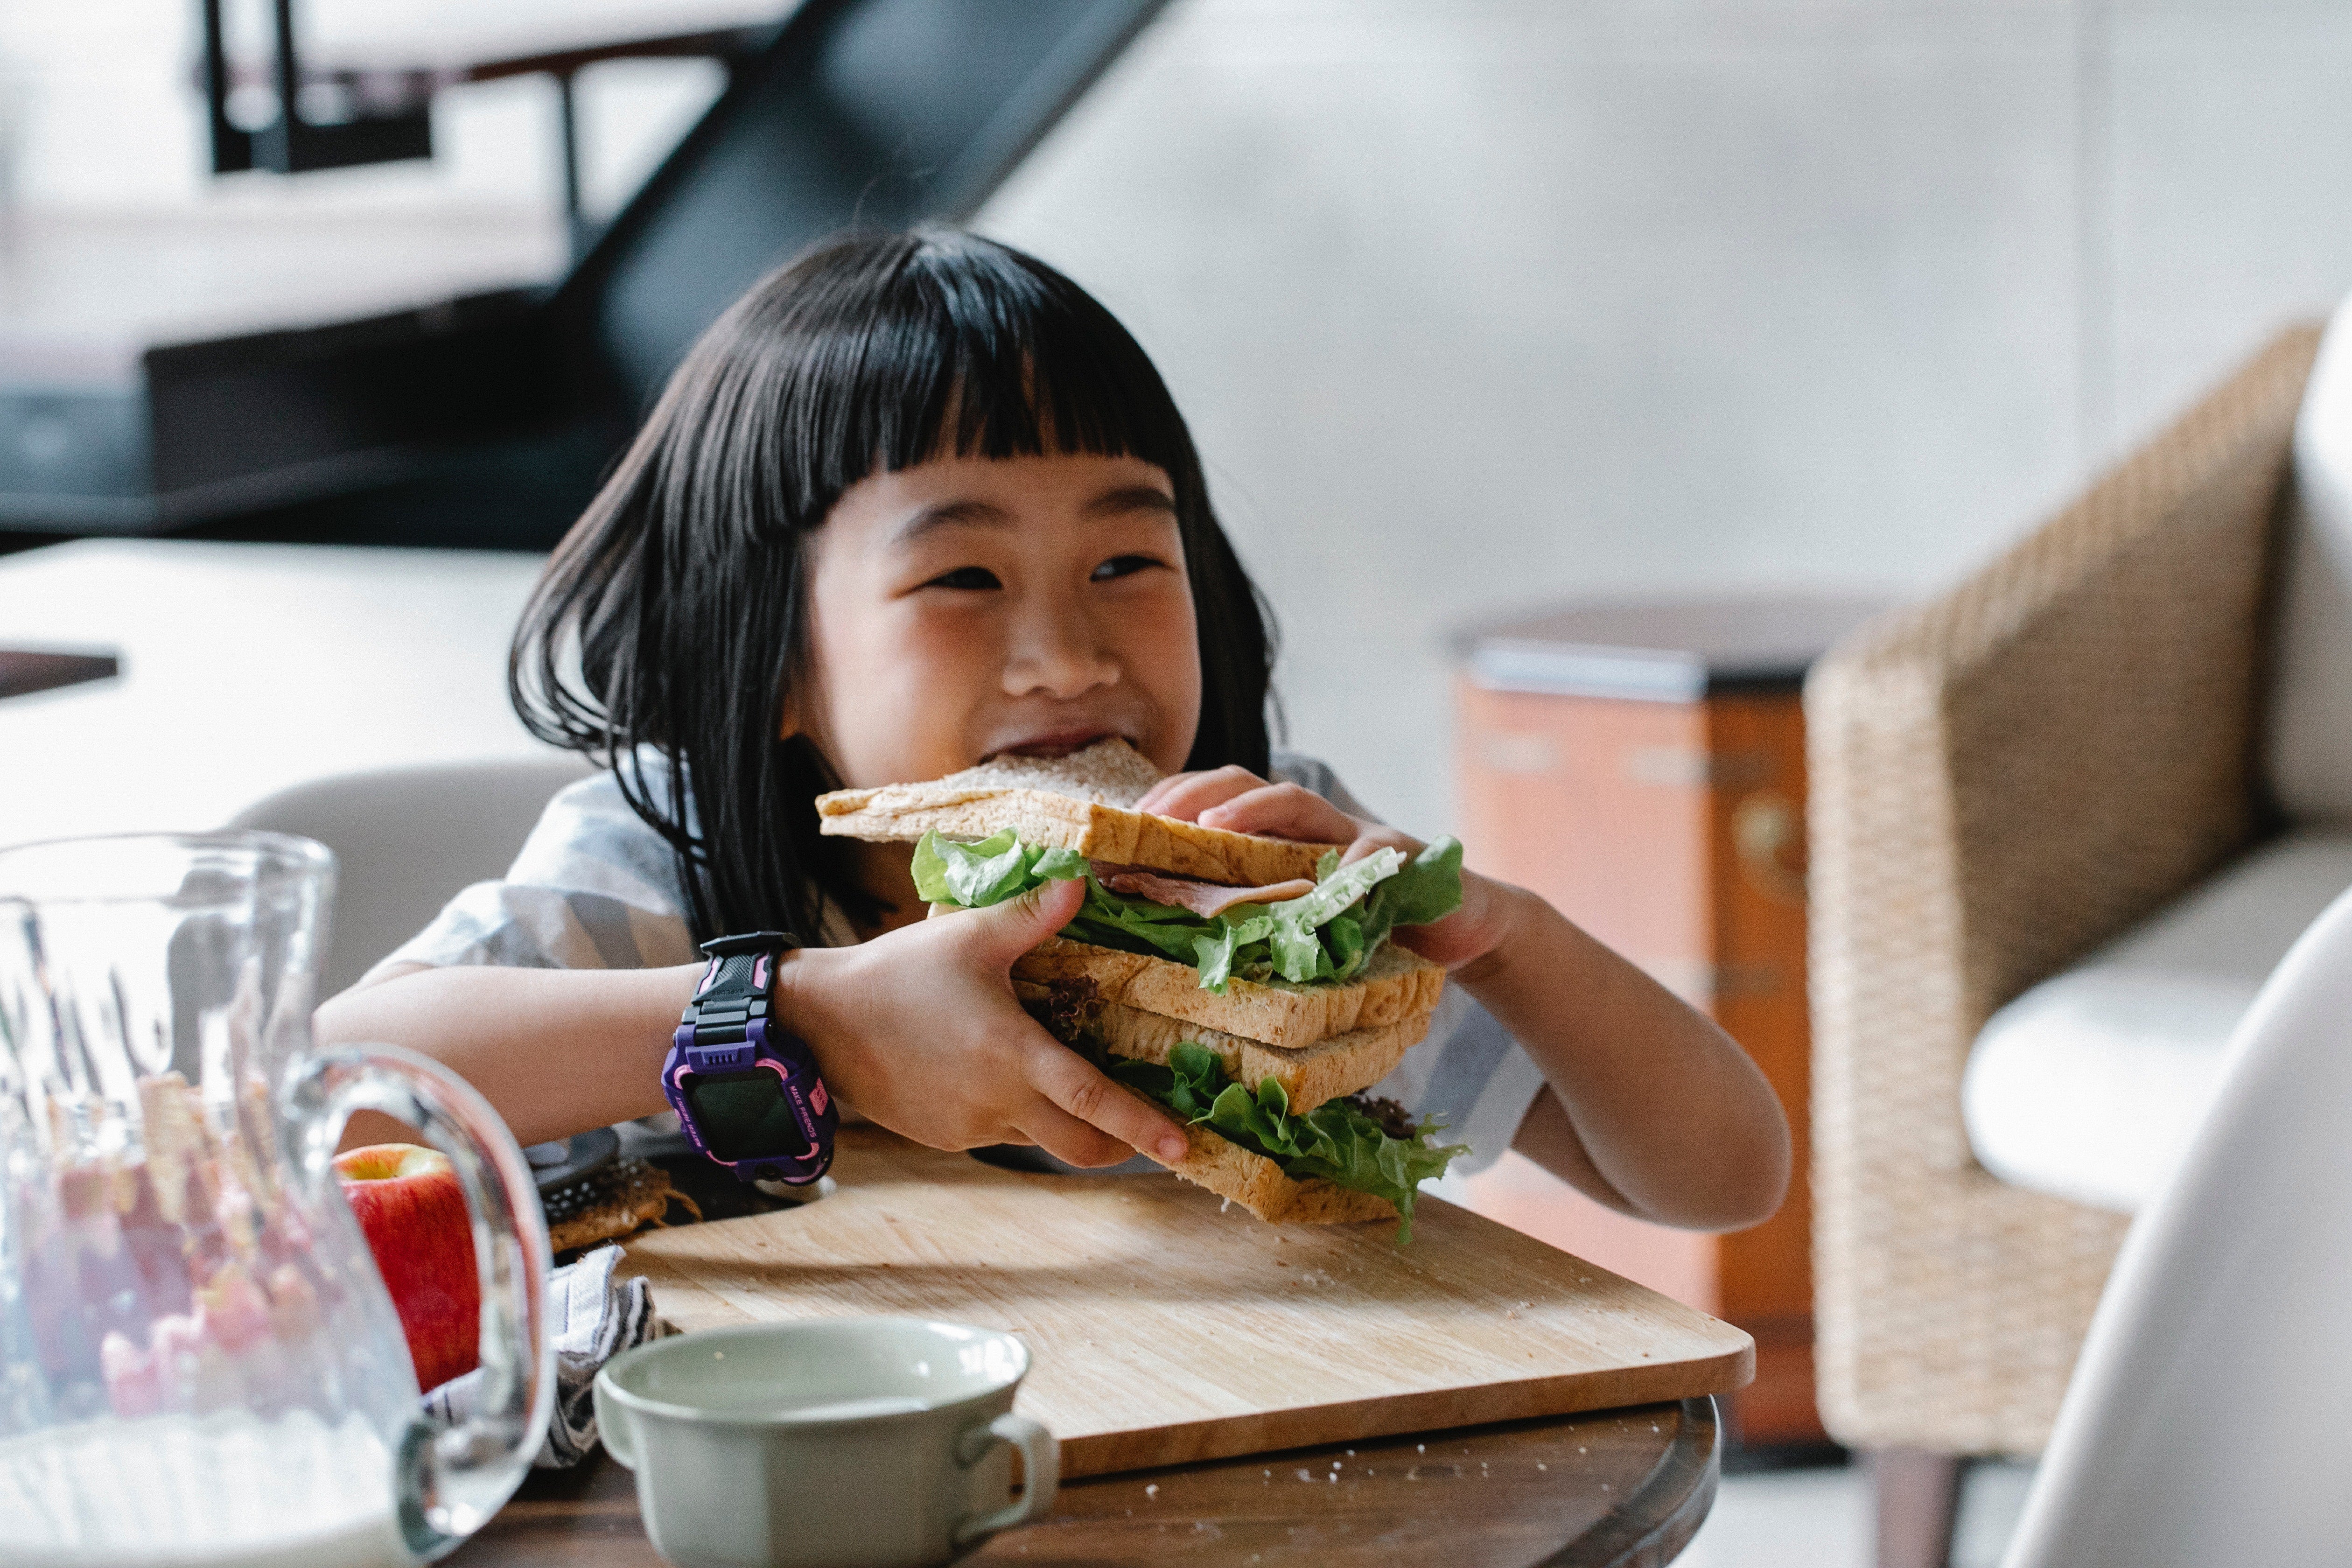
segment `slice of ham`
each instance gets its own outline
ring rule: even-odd
[[[1097,868],[1099,879],[1113,891],[1190,910],[1204,918],[1213,918],[1239,904],[1268,904],[1301,897],[1314,890],[1316,883],[1308,879],[1296,879],[1268,885],[1251,887],[1222,886],[1134,869]]]

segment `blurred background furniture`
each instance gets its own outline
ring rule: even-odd
[[[84,541],[0,558],[0,625],[12,646],[113,648],[121,658],[116,678],[0,700],[0,755],[9,763],[0,795],[0,843],[100,833],[215,827],[264,796],[319,776],[382,768],[558,757],[523,731],[506,698],[508,640],[542,561],[537,554],[246,544],[184,541]]]
[[[151,533],[200,525],[220,537],[546,549],[569,525],[690,341],[756,279],[815,238],[853,225],[892,226],[970,216],[1161,7],[1165,0],[1030,0],[980,7],[960,0],[806,0],[778,19],[446,58],[305,59],[283,4],[265,66],[226,43],[217,0],[206,0],[204,79],[213,170],[289,173],[432,157],[432,99],[467,82],[544,74],[560,87],[568,238],[459,221],[391,236],[387,260],[359,260],[360,288],[331,258],[350,241],[329,226],[275,226],[274,293],[220,286],[250,238],[183,222],[160,242],[231,251],[158,290],[131,281],[154,271],[152,253],[114,246],[98,262],[104,287],[60,258],[89,254],[121,226],[43,220],[0,258],[0,524],[37,533]],[[607,225],[589,226],[580,210],[572,77],[604,60],[707,54],[725,66],[725,89]],[[265,110],[239,115],[240,95]]]
[[[1879,1450],[1880,1562],[1937,1563],[1947,1554],[1959,1457],[2041,1449],[2132,1207],[2170,1170],[2212,1096],[2222,1046],[2285,946],[2352,875],[2352,613],[2347,613],[2352,334],[2339,327],[2316,376],[2317,329],[2291,331],[2057,517],[1951,592],[1870,623],[1815,667],[1805,693],[1812,796],[1815,1314],[1822,1415],[1840,1441]]]
[[[1809,1211],[1803,1173],[1810,1040],[1805,997],[1804,766],[1800,684],[1810,662],[1877,605],[1869,600],[1787,597],[1673,604],[1591,604],[1488,626],[1466,637],[1457,694],[1461,832],[1471,866],[1532,889],[1718,1021],[1759,1062],[1780,1095],[1798,1141],[1798,1174],[1782,1209],[1766,1224],[1727,1237],[1676,1231],[1636,1221],[1595,1203],[1516,1154],[1464,1184],[1473,1207],[1743,1327],[1757,1339],[1757,1381],[1724,1401],[1733,1438],[1747,1451],[1822,1443],[1812,1384]]]
[[[320,987],[323,997],[345,990],[383,956],[423,928],[463,887],[503,875],[554,793],[593,771],[583,758],[559,753],[532,758],[380,770],[320,779],[279,792],[235,815],[227,826],[298,835],[322,842],[335,853],[340,866],[329,963]]]
[[[90,681],[112,679],[120,673],[119,658],[110,651],[90,649],[68,651],[52,649],[37,651],[0,648],[0,698],[28,695]]]
[[[2124,1568],[2158,1562],[2190,1568],[2330,1561],[2344,1552],[2340,1428],[2352,1373],[2342,1350],[2344,1301],[2352,1296],[2352,1254],[2331,1240],[2352,1231],[2352,1145],[2344,1138],[2342,1109],[2352,1102],[2352,1053],[2344,1048],[2352,1011],[2352,894],[2338,899],[2294,946],[2250,1009],[2230,1046],[2213,1106],[2173,1177],[2136,1221],[2096,1312],[2009,1556],[2006,1568]]]

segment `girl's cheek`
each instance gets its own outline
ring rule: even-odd
[[[885,634],[869,646],[841,700],[859,710],[866,751],[879,773],[891,781],[936,777],[969,765],[971,724],[996,694],[1003,658],[991,618],[970,605],[949,602],[887,617]]]
[[[1117,622],[1124,632],[1121,661],[1130,678],[1147,691],[1165,734],[1167,749],[1175,761],[1154,757],[1172,772],[1189,753],[1200,722],[1202,684],[1195,619],[1189,589],[1179,584],[1175,594],[1160,594],[1147,602],[1129,606]]]
[[[825,594],[821,579],[814,599],[814,639],[819,656],[813,676],[812,732],[846,787],[866,787],[935,775],[943,771],[932,765],[925,733],[934,727],[924,713],[937,669],[936,632],[904,605],[885,599],[860,601],[840,593]]]
[[[894,671],[893,683],[904,681],[954,700],[965,700],[970,692],[993,689],[1004,661],[1003,636],[1000,617],[988,614],[985,605],[951,601],[922,607],[902,618],[885,646],[877,650],[876,662]]]

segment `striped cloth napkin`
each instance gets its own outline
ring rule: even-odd
[[[593,1450],[598,1438],[592,1394],[595,1374],[612,1356],[658,1336],[647,1282],[640,1277],[614,1284],[614,1269],[624,1255],[620,1246],[598,1248],[550,1275],[546,1300],[548,1336],[554,1351],[556,1396],[546,1438],[532,1464],[539,1468],[565,1468],[578,1464]],[[423,1399],[426,1414],[452,1426],[471,1417],[478,1408],[483,1372],[478,1368],[435,1389]]]

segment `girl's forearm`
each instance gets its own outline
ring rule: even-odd
[[[556,1138],[668,1109],[658,1082],[663,1056],[703,969],[698,964],[651,970],[575,971],[485,967],[423,968],[341,994],[318,1009],[313,1028],[320,1044],[384,1042],[409,1047],[451,1068],[483,1094],[523,1144]],[[356,1117],[348,1143],[399,1136],[385,1119]]]
[[[1490,884],[1508,908],[1502,942],[1460,972],[1459,979],[1526,1048],[1550,1085],[1550,1103],[1541,1099],[1524,1122],[1515,1146],[1601,1202],[1646,1219],[1690,1228],[1729,1229],[1758,1223],[1777,1208],[1787,1185],[1790,1156],[1787,1123],[1769,1082],[1742,1050],[1710,1021],[1530,893]]]
[[[1118,1087],[1023,1012],[1008,976],[1012,963],[1070,920],[1084,890],[1078,882],[1067,882],[953,921],[921,922],[849,948],[798,948],[779,963],[772,995],[775,1022],[808,1045],[837,1100],[883,1127],[943,1150],[1007,1142],[1036,1144],[1076,1164],[1113,1165],[1139,1148],[1180,1159],[1185,1134],[1160,1110]],[[388,1040],[426,1053],[469,1080],[525,1143],[553,1139],[667,1109],[658,1071],[704,966],[635,971],[569,971],[488,968],[411,969],[344,994],[320,1009],[313,1026],[324,1044]],[[353,1116],[345,1146],[413,1136],[383,1116]]]

